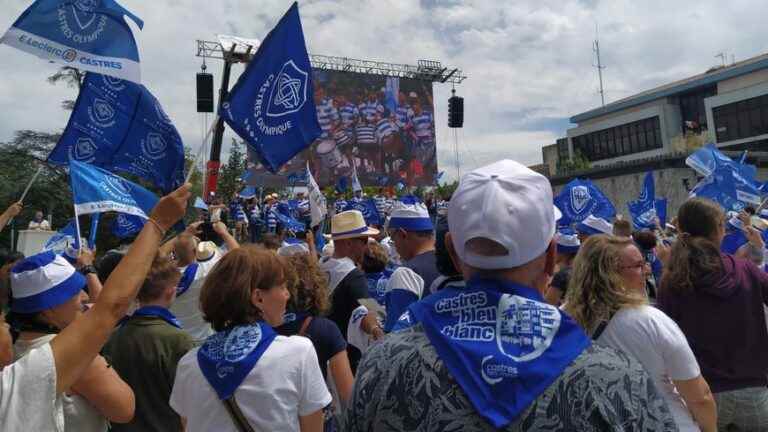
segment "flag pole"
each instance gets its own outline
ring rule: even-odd
[[[81,235],[81,233],[78,214],[76,205],[74,205],[74,218],[76,230],[76,238],[75,240],[77,245],[77,249],[79,252],[82,248]]]
[[[211,126],[203,139],[203,143],[198,151],[192,164],[185,180],[185,183],[189,183],[199,161],[204,152],[205,144],[208,140],[215,129],[215,125],[218,123],[219,117],[217,114]]]
[[[41,165],[33,176],[29,183],[27,185],[20,199],[19,198],[19,202],[23,202],[31,187],[35,182],[38,177],[41,173],[43,169],[43,166]]]

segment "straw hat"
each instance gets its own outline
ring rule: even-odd
[[[331,221],[331,233],[330,238],[337,240],[361,237],[367,237],[379,235],[379,230],[367,226],[364,218],[361,212],[357,210],[349,210],[335,214]]]

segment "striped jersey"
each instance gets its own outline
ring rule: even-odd
[[[339,109],[339,113],[342,125],[342,127],[347,128],[352,127],[357,120],[360,114],[359,110],[355,105],[351,103],[347,103]]]
[[[333,105],[331,98],[326,98],[317,105],[316,108],[318,117],[318,121],[323,132],[323,136],[328,136],[334,125],[339,119],[339,115],[337,109]]]
[[[434,137],[434,121],[432,113],[424,111],[419,115],[414,116],[412,120],[414,127],[414,134],[423,142],[431,142]]]
[[[268,206],[266,209],[266,219],[267,231],[271,233],[277,233],[278,218],[275,214],[276,210],[274,206]]]
[[[383,118],[377,122],[376,129],[378,139],[381,140],[395,133],[396,129],[390,119],[386,118]]]
[[[404,129],[411,121],[414,115],[413,109],[408,105],[403,105],[397,107],[395,111],[396,120],[396,124],[399,129]]]
[[[372,102],[364,102],[359,105],[359,110],[360,114],[367,122],[371,122],[375,121],[376,115],[384,112],[384,108],[381,104],[376,101]]]
[[[376,195],[373,199],[378,212],[382,216],[386,214],[387,208],[387,201],[386,197],[380,195]]]
[[[377,140],[376,139],[376,128],[373,126],[365,124],[359,124],[356,128],[357,142],[361,145],[375,145]]]
[[[339,199],[335,201],[335,213],[339,213],[344,211],[348,204],[349,203],[345,200],[343,199]]]

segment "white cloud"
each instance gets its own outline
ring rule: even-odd
[[[598,106],[597,79],[590,48],[599,22],[608,101],[615,100],[663,83],[698,73],[719,62],[713,56],[724,49],[741,59],[763,53],[768,32],[762,22],[766,5],[760,0],[711,1],[632,1],[520,0],[515,2],[414,0],[307,0],[299,3],[309,51],[316,53],[414,64],[418,59],[434,59],[463,70],[470,77],[456,91],[465,98],[465,128],[459,131],[462,165],[467,167],[507,157],[531,164],[541,162],[540,147],[563,135],[567,125],[562,119]],[[195,75],[203,61],[195,56],[195,39],[213,39],[218,32],[262,39],[291,2],[283,1],[221,0],[159,0],[155,1],[121,0],[121,4],[145,20],[144,30],[136,33],[141,48],[143,81],[154,92],[176,124],[188,146],[198,147],[202,134],[202,115],[195,112]],[[5,46],[0,46],[4,61],[0,63],[0,140],[8,140],[16,129],[58,130],[64,127],[69,116],[59,108],[61,99],[74,98],[74,90],[47,84],[45,80],[57,67]],[[452,133],[445,127],[449,86],[435,86],[440,167],[451,175]],[[29,4],[29,0],[5,0],[0,28],[7,28]],[[208,60],[208,71],[214,73],[216,90],[221,76],[221,61]],[[232,84],[243,68],[236,66]],[[231,140],[225,135],[225,150]]]

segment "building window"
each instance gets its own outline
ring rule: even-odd
[[[716,136],[718,142],[725,142],[748,138],[768,133],[768,95],[765,95],[731,103],[713,108],[713,114],[715,125]]]
[[[660,148],[664,145],[661,138],[659,116],[650,118],[578,136],[572,138],[574,151],[583,154],[588,160],[593,161],[613,158]]]
[[[683,132],[689,132],[699,133],[707,130],[707,124],[706,111],[704,101],[705,98],[717,95],[716,86],[711,86],[694,92],[683,94],[678,97],[681,115]]]

